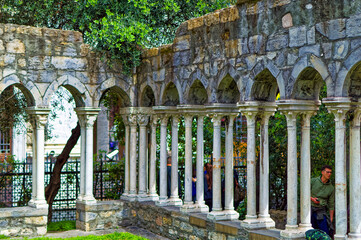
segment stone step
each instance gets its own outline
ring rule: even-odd
[[[280,233],[281,230],[274,229],[270,230],[266,230],[262,229],[263,230],[254,230],[249,232],[249,240],[276,240],[281,238]]]

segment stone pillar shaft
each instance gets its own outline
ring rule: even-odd
[[[338,111],[334,112],[335,118],[335,213],[336,217],[335,222],[336,228],[335,239],[345,239],[347,232],[347,196],[346,165],[345,157],[346,149],[346,126],[345,122],[346,118],[346,111]]]
[[[138,177],[139,181],[138,188],[139,188],[138,195],[138,199],[139,201],[146,200],[146,156],[147,152],[146,139],[146,133],[147,135],[146,127],[148,123],[148,116],[144,115],[138,115],[139,131],[139,160]]]
[[[361,180],[360,182],[361,176],[360,151],[360,117],[361,111],[357,109],[354,113],[354,117],[350,126],[350,187],[350,232],[348,237],[352,239],[361,239],[361,213],[360,209],[361,195]]]
[[[156,152],[157,148],[156,139],[156,130],[158,118],[155,116],[153,116],[153,119],[151,127],[151,139],[150,160],[150,164],[149,185],[149,198],[154,201],[160,200],[156,191]]]
[[[225,204],[224,209],[227,210],[234,210],[234,187],[233,166],[233,126],[234,116],[229,116],[229,121],[226,134],[226,141],[225,145],[226,149],[225,170]]]
[[[130,179],[129,200],[134,201],[136,197],[137,191],[136,185],[137,181],[136,177],[137,175],[136,165],[137,159],[137,148],[136,150],[137,144],[137,121],[136,116],[132,115],[129,116],[130,130],[130,156],[129,169]]]
[[[178,116],[173,116],[172,123],[172,153],[171,179],[171,192],[170,199],[168,199],[168,204],[171,205],[180,205],[183,203],[182,202],[179,197],[178,192],[180,186],[178,186],[178,125],[179,121]]]
[[[255,165],[256,161],[256,156],[255,147],[256,149],[255,140],[255,135],[256,113],[250,112],[245,115],[247,119],[247,213],[246,217],[245,222],[257,222],[256,207],[256,169]]]
[[[159,200],[156,205],[166,205],[167,203],[167,151],[167,130],[168,116],[164,116],[161,120],[160,143],[160,180],[159,184],[160,192]]]
[[[184,203],[186,205],[193,204],[192,197],[192,121],[193,117],[186,114],[185,119],[185,175],[184,186],[185,190]]]
[[[313,113],[307,113],[302,115],[301,138],[301,176],[300,183],[301,181],[300,188],[300,219],[301,223],[298,225],[302,228],[309,229],[312,227],[311,222],[311,203],[310,199],[311,195],[311,169],[310,146],[310,119]]]
[[[297,169],[297,127],[296,123],[297,117],[297,113],[293,112],[288,112],[284,115],[286,115],[287,122],[288,142],[288,147],[287,174],[287,216],[287,220],[286,229],[292,230],[297,229],[298,225],[297,224]]]
[[[212,193],[212,212],[222,211],[221,200],[221,120],[222,116],[214,116],[213,119],[214,132],[213,135],[213,160]]]
[[[129,194],[129,183],[130,185],[129,176],[129,144],[130,136],[129,138],[130,130],[129,126],[127,123],[125,126],[125,178],[124,185],[125,183],[124,193],[125,195]]]
[[[203,130],[204,126],[204,117],[202,116],[198,116],[197,121],[197,170],[196,175],[197,173],[196,191],[197,205],[199,210],[208,213],[209,209],[207,205],[205,205],[204,196],[204,172],[203,168],[204,162],[204,134]]]

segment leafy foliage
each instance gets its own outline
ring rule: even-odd
[[[71,230],[76,229],[76,222],[74,221],[60,221],[58,222],[49,222],[47,226],[47,230],[50,232],[61,231],[67,231]]]
[[[142,48],[147,47],[155,47],[172,42],[177,28],[183,22],[191,18],[200,16],[212,11],[222,8],[235,3],[235,0],[167,0],[163,1],[153,0],[40,0],[33,1],[12,0],[0,0],[0,22],[5,23],[12,23],[26,25],[81,31],[84,35],[86,42],[92,45],[93,48],[100,51],[110,59],[119,61],[122,64],[124,73],[130,73],[132,69],[140,63],[140,57]]]

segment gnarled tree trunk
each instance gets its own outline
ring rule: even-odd
[[[45,194],[46,200],[49,206],[48,217],[48,222],[50,222],[52,218],[52,205],[55,198],[60,188],[61,180],[61,171],[63,167],[67,161],[70,153],[76,144],[80,136],[81,132],[81,130],[79,122],[78,122],[76,127],[72,130],[72,133],[60,155],[58,155],[57,159],[54,166],[53,171],[51,175],[49,184],[46,186],[45,190]]]

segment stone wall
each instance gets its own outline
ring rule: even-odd
[[[124,226],[135,225],[171,239],[228,239],[232,240],[239,239],[248,239],[248,232],[244,229],[240,227],[240,221],[228,221],[212,222],[207,219],[206,214],[189,214],[180,212],[178,207],[158,207],[152,202],[131,202],[118,200],[116,201],[110,201],[98,202],[93,205],[85,205],[81,203],[77,203],[77,228],[89,231],[91,230],[115,228],[119,226]]]
[[[47,221],[48,209],[38,209],[30,207],[19,207],[15,208],[0,208],[0,235],[11,236],[33,236],[44,235],[47,231]]]

